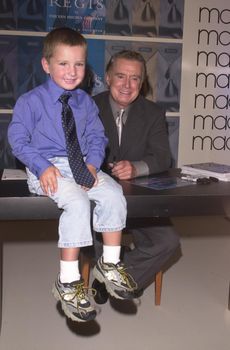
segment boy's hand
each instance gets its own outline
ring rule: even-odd
[[[44,171],[40,177],[40,181],[41,187],[44,193],[47,195],[51,194],[52,196],[57,190],[58,185],[57,182],[57,177],[61,177],[62,176],[59,170],[54,166],[50,166]]]

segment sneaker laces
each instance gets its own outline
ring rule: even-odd
[[[128,269],[123,266],[125,265],[121,265],[119,262],[116,266],[117,266],[117,270],[119,273],[123,282],[127,285],[129,289],[137,289],[137,284],[134,280],[132,276],[128,273],[125,271]]]
[[[84,281],[76,283],[74,283],[72,284],[74,288],[74,291],[65,292],[63,295],[63,299],[65,300],[72,301],[75,297],[79,302],[79,300],[83,301],[83,299],[86,304],[88,300],[87,295],[87,294],[94,297],[95,296],[97,291],[93,288],[89,288],[84,286]],[[67,300],[66,298],[67,296]]]
[[[96,289],[92,288],[85,287],[84,285],[84,281],[80,282],[71,284],[75,290],[73,291],[68,292],[64,293],[63,297],[64,299],[67,295],[68,301],[73,301],[76,297],[77,302],[76,305],[75,305],[78,311],[82,318],[83,317],[90,311],[87,308],[87,306],[90,306],[90,302],[88,296],[87,298],[87,293],[89,296],[89,294],[93,296],[96,294]],[[82,307],[82,301],[85,305],[86,304],[86,308]],[[90,292],[90,293],[87,292],[91,291]]]

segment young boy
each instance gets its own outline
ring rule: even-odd
[[[77,87],[84,79],[87,49],[86,41],[81,34],[69,28],[58,28],[48,33],[44,41],[42,64],[43,69],[49,76],[47,82],[22,95],[18,100],[14,109],[13,118],[8,130],[8,137],[15,156],[26,165],[28,177],[28,185],[31,192],[40,195],[46,195],[56,202],[59,208],[63,209],[59,223],[60,272],[52,290],[56,299],[60,301],[66,315],[75,321],[88,321],[95,318],[96,312],[84,287],[79,268],[79,252],[81,247],[92,245],[92,239],[90,223],[90,199],[96,203],[93,215],[93,227],[96,232],[102,232],[103,242],[103,256],[98,260],[93,272],[96,279],[105,284],[108,291],[112,296],[122,299],[133,297],[136,284],[132,277],[125,272],[125,268],[120,262],[120,253],[121,231],[125,227],[126,217],[126,202],[119,184],[100,170],[104,157],[107,140],[104,134],[104,130],[98,116],[98,109],[89,95]],[[80,177],[74,173],[80,169]],[[80,159],[81,165],[75,163]]]

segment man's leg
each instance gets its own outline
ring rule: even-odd
[[[139,290],[145,288],[154,281],[155,275],[158,272],[163,268],[165,264],[174,253],[179,246],[179,238],[169,220],[165,223],[156,223],[156,225],[148,226],[152,221],[145,220],[145,226],[133,228],[130,231],[133,237],[134,249],[129,251],[125,251],[123,260],[127,268],[127,270],[137,282]]]
[[[131,275],[137,283],[138,289],[136,293],[137,298],[141,291],[154,281],[155,274],[160,271],[168,260],[175,252],[179,245],[179,238],[172,225],[169,219],[158,220],[153,227],[153,220],[147,219],[137,220],[133,220],[128,226],[129,230],[132,234],[133,241],[135,248],[131,250],[124,250],[123,260],[127,268],[127,272]],[[98,290],[96,302],[101,305],[106,302],[108,298],[104,286],[94,282],[93,286]],[[94,235],[94,241],[95,255],[100,254],[102,247],[102,245],[96,232]]]

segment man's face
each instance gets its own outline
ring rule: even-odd
[[[106,76],[106,81],[110,89],[110,92],[114,100],[121,108],[125,108],[135,100],[139,94],[142,84],[142,63],[138,61],[131,60],[122,58],[118,58],[114,63],[112,67]]]
[[[72,90],[76,88],[82,81],[84,77],[85,71],[86,51],[84,47],[80,46],[71,46],[60,44],[55,47],[52,57],[48,61],[44,58],[42,58],[42,65],[45,72],[50,75],[57,85],[61,87],[66,90]]]

